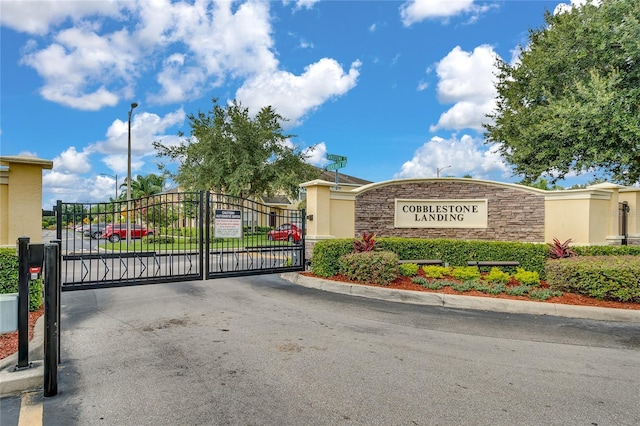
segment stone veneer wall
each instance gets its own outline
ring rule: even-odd
[[[505,241],[544,242],[544,228],[545,204],[544,196],[513,187],[470,181],[464,182],[450,181],[400,182],[367,190],[357,196],[355,203],[355,238],[365,232],[373,232],[380,237],[444,238]],[[394,228],[394,205],[397,198],[404,199],[487,199],[488,209],[488,228]]]

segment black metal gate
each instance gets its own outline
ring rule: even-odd
[[[62,241],[62,290],[71,290],[179,281],[304,270],[305,210],[287,209],[285,205],[268,205],[242,198],[206,192],[170,192],[129,201],[114,201],[107,203],[65,203],[58,201],[56,206],[57,226],[57,238]]]

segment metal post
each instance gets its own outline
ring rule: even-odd
[[[15,369],[17,370],[31,367],[30,366],[28,357],[29,353],[28,335],[29,333],[29,280],[30,276],[29,271],[28,246],[30,239],[29,237],[19,237],[17,242],[18,246],[19,268],[18,282],[19,286],[18,309],[18,363]]]
[[[57,239],[49,241],[58,245],[57,258],[57,277],[56,281],[57,289],[56,288],[57,294],[58,303],[57,314],[57,318],[58,328],[60,327],[61,313],[60,305],[61,301],[62,272],[62,240]],[[61,362],[60,343],[60,332],[58,329],[57,339],[58,363]]]
[[[59,315],[60,311],[59,284],[59,244],[57,243],[45,243],[44,272],[45,310],[44,363],[44,396],[49,397],[57,395],[58,391],[58,376],[59,348]]]

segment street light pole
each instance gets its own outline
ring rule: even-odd
[[[440,172],[443,171],[443,170],[451,167],[451,165],[446,166],[441,168],[437,168],[436,170],[438,179],[440,176]]]
[[[115,178],[115,196],[114,201],[116,201],[118,197],[118,177],[116,173],[116,175],[112,175],[104,173],[100,173],[101,176]]]
[[[131,221],[130,217],[131,207],[131,121],[133,109],[139,105],[137,103],[133,102],[130,109],[128,113],[128,140],[127,163],[127,201],[126,224],[126,231],[127,249],[131,235]]]

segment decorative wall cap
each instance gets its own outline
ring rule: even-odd
[[[22,156],[0,156],[0,164],[8,166],[13,163],[18,164],[22,164],[35,165],[39,166],[43,169],[51,170],[53,167],[53,161],[41,159],[36,157]]]
[[[298,185],[305,188],[315,186],[322,186],[334,188],[336,186],[335,182],[331,182],[319,179],[309,181]],[[347,184],[340,182],[339,185],[340,188],[343,188],[343,191],[349,192],[357,188],[361,187],[360,185],[352,184]]]
[[[604,182],[600,183],[588,186],[587,189],[596,189],[613,190],[617,190],[626,188],[625,186],[609,182]]]
[[[593,189],[577,189],[573,190],[548,191],[545,195],[545,200],[577,200],[581,199],[610,200],[613,193],[611,190]]]
[[[549,191],[518,184],[499,182],[479,179],[463,178],[410,178],[390,180],[370,184],[359,187],[353,191],[359,194],[376,188],[377,188],[408,183],[426,183],[447,182],[451,182],[463,184],[477,184],[498,187],[515,189],[537,195],[545,195],[551,191]]]

